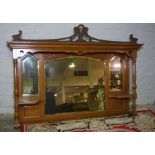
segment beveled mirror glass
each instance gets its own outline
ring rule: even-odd
[[[113,56],[110,60],[110,66],[109,64],[110,70],[110,90],[113,91],[120,91],[121,89],[121,82],[122,84],[121,75],[121,66],[122,68],[121,62],[121,58],[118,56]]]
[[[30,55],[27,55],[22,61],[22,68],[23,84],[23,95],[33,95],[38,94],[38,60],[34,57]]]
[[[73,56],[75,57],[67,57],[59,59],[50,60],[45,62],[45,67],[46,73],[45,77],[46,81],[46,98],[45,113],[48,114],[61,113],[66,112],[89,111],[102,111],[104,110],[105,98],[104,84],[105,74],[104,75],[105,69],[105,65],[104,61],[100,61],[100,60],[83,57],[79,57]]]

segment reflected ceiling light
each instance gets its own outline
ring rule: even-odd
[[[121,66],[121,64],[120,63],[116,63],[112,66],[115,68],[120,68]]]
[[[75,64],[73,62],[69,64],[69,68],[74,68],[75,66]]]
[[[55,93],[54,96],[57,97],[57,95],[59,94]]]
[[[110,61],[112,61],[117,57],[115,56],[111,58]]]

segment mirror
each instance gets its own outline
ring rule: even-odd
[[[46,73],[45,77],[46,81],[46,98],[45,113],[48,114],[61,113],[66,112],[89,111],[103,111],[104,109],[105,98],[104,95],[104,85],[105,73],[104,75],[105,69],[105,62],[100,60],[82,57],[75,56],[73,57],[67,57],[59,59],[49,60],[51,61],[45,61],[45,69]]]
[[[23,95],[33,95],[38,94],[38,62],[36,58],[30,55],[28,55],[23,59],[22,64],[22,68],[23,84]]]
[[[121,58],[119,56],[115,56],[111,58],[110,61],[110,67],[109,65],[110,69],[110,90],[113,91],[120,91],[121,89],[121,81],[122,83],[121,78],[121,66],[122,68],[121,63]]]

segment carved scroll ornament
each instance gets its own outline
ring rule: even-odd
[[[63,41],[78,42],[95,42],[110,43],[137,43],[138,39],[134,37],[133,38],[133,34],[130,34],[129,39],[130,41],[129,42],[113,41],[106,40],[100,39],[98,39],[89,35],[88,32],[89,29],[82,24],[81,24],[76,27],[74,27],[74,31],[73,35],[70,35],[72,36],[56,39],[52,39],[38,40],[22,39],[22,31],[20,30],[18,34],[13,35],[12,37],[14,41]]]

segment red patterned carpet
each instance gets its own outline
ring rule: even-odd
[[[137,116],[135,117],[135,121],[133,121],[133,118],[126,115],[125,116],[109,117],[98,118],[79,120],[69,121],[59,122],[54,124],[50,123],[35,124],[27,125],[23,125],[21,129],[22,131],[31,132],[154,132],[155,130],[155,113],[150,110],[141,110],[137,111]]]

